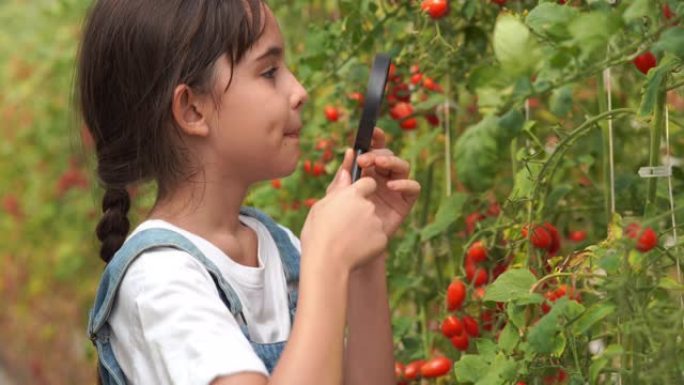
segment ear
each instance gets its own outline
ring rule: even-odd
[[[206,102],[206,98],[197,94],[189,87],[185,84],[179,84],[174,91],[172,105],[172,110],[173,116],[182,131],[188,135],[205,137],[209,135],[210,129],[208,123],[208,119],[210,112],[209,107],[211,104]]]

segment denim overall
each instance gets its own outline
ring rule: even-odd
[[[264,363],[269,373],[272,372],[287,341],[263,344],[253,342],[250,338],[246,322],[242,310],[242,305],[234,290],[222,276],[218,268],[197,249],[192,242],[177,232],[168,229],[154,228],[140,231],[126,241],[113,257],[104,270],[97,293],[94,305],[89,314],[88,333],[97,349],[99,360],[98,370],[103,385],[126,385],[126,378],[115,357],[109,339],[111,330],[108,321],[118,289],[128,267],[140,254],[149,249],[157,247],[173,247],[187,252],[204,265],[218,289],[221,299],[240,325],[242,331],[258,356]],[[264,213],[251,207],[241,207],[240,213],[257,219],[266,226],[277,246],[281,258],[287,284],[290,319],[293,325],[297,303],[300,262],[300,255],[286,232]]]

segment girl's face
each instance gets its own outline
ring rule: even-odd
[[[287,176],[295,170],[300,154],[299,135],[302,125],[300,116],[301,108],[308,97],[306,91],[286,66],[284,58],[284,41],[278,24],[270,10],[264,5],[263,14],[264,31],[261,37],[234,68],[230,87],[225,91],[231,76],[229,62],[224,54],[216,63],[214,94],[219,96],[219,107],[209,119],[211,130],[209,146],[215,160],[221,163],[215,168],[222,171],[220,177],[237,178],[250,184],[259,181]]]

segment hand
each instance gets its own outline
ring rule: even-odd
[[[302,250],[302,263],[316,263],[307,256],[322,258],[319,262],[329,265],[333,264],[350,272],[360,265],[366,265],[370,260],[375,259],[386,249],[388,238],[384,230],[384,222],[377,216],[375,206],[369,198],[377,188],[377,183],[373,178],[363,177],[355,183],[351,184],[351,174],[346,170],[340,169],[327,194],[313,205],[306,219],[301,232]]]
[[[376,127],[373,133],[370,151],[358,157],[357,162],[362,169],[362,177],[372,177],[377,183],[377,189],[369,196],[369,200],[375,205],[376,215],[383,221],[383,229],[388,237],[394,234],[410,211],[420,194],[421,186],[416,180],[408,179],[410,166],[408,162],[395,156],[389,149],[385,148],[385,134],[380,128]],[[353,162],[353,153],[352,149],[347,149],[340,169],[350,173]],[[328,192],[337,188],[334,180],[328,188]]]

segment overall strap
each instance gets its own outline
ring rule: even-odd
[[[265,225],[275,242],[280,254],[287,284],[288,290],[288,295],[291,317],[293,317],[297,306],[298,294],[298,288],[300,269],[300,253],[294,245],[286,231],[265,213],[253,207],[244,206],[240,208],[240,213],[255,218]]]
[[[105,268],[96,296],[95,303],[90,313],[88,330],[91,340],[95,339],[98,333],[106,323],[112,310],[118,290],[127,269],[136,258],[144,252],[150,249],[160,247],[172,247],[185,251],[202,263],[209,273],[217,287],[222,300],[239,323],[245,322],[242,312],[242,305],[237,295],[233,289],[225,280],[220,273],[219,269],[188,239],[175,231],[158,228],[153,228],[140,231],[125,242]]]

